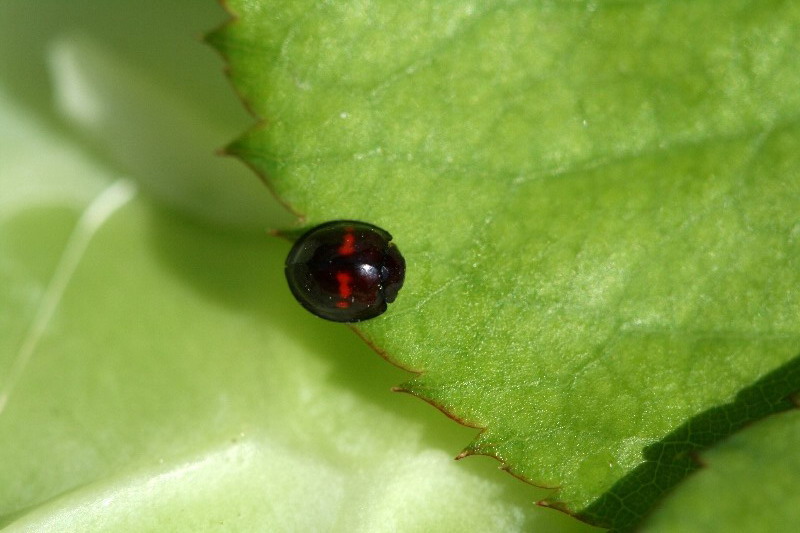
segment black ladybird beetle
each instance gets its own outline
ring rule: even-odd
[[[288,255],[285,265],[285,273],[290,289],[297,300],[310,312],[324,319],[339,322],[357,322],[375,317],[386,311],[388,303],[393,302],[403,284],[405,271],[405,260],[391,240],[391,235],[386,231],[369,223],[347,220],[340,220],[322,224],[309,230],[297,240]]]

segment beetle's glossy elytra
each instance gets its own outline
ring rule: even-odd
[[[392,237],[387,231],[367,223],[347,220],[339,220],[326,223],[313,228],[300,237],[293,246],[286,260],[285,273],[290,289],[297,300],[310,312],[322,318],[338,322],[357,322],[375,317],[386,311],[388,303],[394,301],[404,281],[405,261],[397,248],[391,241]]]

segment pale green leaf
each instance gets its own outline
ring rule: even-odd
[[[800,507],[797,494],[797,481],[800,476],[800,456],[797,445],[800,440],[800,414],[796,410],[769,418],[746,429],[700,457],[703,469],[692,476],[662,503],[656,512],[645,524],[642,531],[675,533],[746,531],[750,533],[788,532],[795,530],[800,522]]]
[[[10,0],[0,5],[0,73],[9,93],[46,116],[53,114],[54,129],[66,122],[76,140],[83,141],[112,168],[138,182],[145,192],[163,203],[211,223],[262,232],[265,228],[286,224],[290,216],[244,166],[216,152],[247,124],[247,118],[220,73],[222,65],[199,41],[200,34],[222,17],[222,10],[213,4],[177,2],[125,7],[115,3],[42,1],[34,4],[20,0]]]

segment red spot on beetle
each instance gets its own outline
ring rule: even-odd
[[[338,288],[338,294],[342,299],[346,299],[350,297],[352,293],[352,284],[353,278],[350,273],[344,272],[336,272],[336,278],[339,285]]]
[[[348,231],[344,234],[342,243],[338,250],[339,254],[346,256],[355,253],[355,237],[352,232],[352,228],[348,228]]]

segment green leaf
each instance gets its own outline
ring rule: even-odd
[[[493,455],[517,476],[558,490],[545,502],[607,526],[629,527],[641,513],[642,502],[620,514],[602,499],[625,501],[620,486],[655,487],[643,500],[645,510],[675,478],[639,479],[635,473],[647,460],[644,450],[665,441],[685,424],[734,401],[738,392],[786,364],[800,352],[800,255],[798,251],[800,196],[800,71],[796,67],[800,6],[782,1],[676,2],[388,2],[335,3],[234,0],[227,3],[235,19],[208,38],[227,58],[234,85],[263,122],[228,148],[269,179],[276,192],[310,223],[343,218],[364,220],[389,229],[409,263],[405,287],[389,312],[357,329],[395,363],[419,374],[402,386],[465,424],[483,429],[461,455]],[[762,414],[773,405],[764,399],[755,411]]]
[[[800,413],[796,411],[772,417],[752,426],[701,456],[704,468],[690,478],[676,491],[668,496],[655,514],[646,523],[642,531],[663,532],[680,532],[737,531],[760,532],[792,531],[800,521],[800,508],[797,504],[797,480],[800,475],[800,455],[797,451],[797,444],[800,440]]]
[[[451,453],[470,431],[439,423],[440,415],[388,392],[405,373],[385,365],[348,330],[312,318],[294,304],[280,272],[288,244],[262,234],[222,230],[207,212],[197,213],[178,200],[169,209],[138,171],[151,168],[160,151],[130,150],[125,162],[109,156],[137,131],[150,136],[143,145],[169,147],[203,161],[213,149],[207,136],[180,129],[151,128],[154,118],[176,117],[161,106],[177,85],[188,103],[215,85],[227,87],[210,50],[191,37],[199,31],[186,28],[205,18],[205,29],[222,18],[215,5],[192,0],[98,3],[10,0],[0,3],[0,312],[0,527],[5,531],[101,531],[230,530],[430,531],[440,528],[459,531],[587,531],[568,517],[530,505],[544,492],[495,475],[493,463],[457,465]],[[127,119],[94,132],[64,105],[60,121],[41,94],[63,98],[66,78],[81,82],[73,97]],[[206,112],[192,115],[199,131],[218,131],[209,114],[224,116],[225,100],[209,98]],[[174,185],[190,179],[178,162],[159,176]],[[124,84],[148,88],[149,110],[139,93],[125,91]],[[55,73],[52,86],[44,70],[48,56]],[[218,187],[232,187],[227,173],[220,172]],[[101,66],[107,62],[119,68],[118,77]],[[131,56],[138,57],[140,70],[129,69]],[[57,61],[82,56],[80,65]],[[212,61],[196,61],[198,51]]]
[[[5,191],[0,212],[0,389],[0,522],[6,531],[130,531],[197,530],[215,526],[232,530],[314,530],[326,524],[333,531],[428,531],[440,527],[462,531],[576,530],[565,517],[530,506],[537,494],[516,482],[498,483],[487,466],[467,471],[448,454],[465,433],[436,430],[438,420],[389,394],[389,388],[403,373],[384,365],[347,330],[315,319],[294,304],[283,279],[282,262],[289,245],[278,239],[211,229],[151,204],[132,184],[97,164],[76,145],[18,109],[0,91],[0,183]]]

